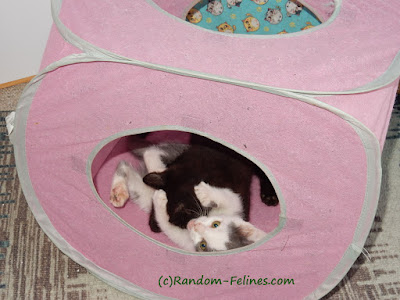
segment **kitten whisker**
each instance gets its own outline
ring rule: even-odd
[[[199,215],[199,212],[195,210],[189,209],[186,210],[189,212],[191,212],[195,214],[195,215]]]
[[[204,210],[202,206],[196,196],[192,196],[193,199],[198,209],[199,210],[194,213],[198,216],[196,217],[200,217],[204,215]]]

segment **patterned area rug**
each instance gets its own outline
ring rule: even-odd
[[[25,200],[18,180],[12,146],[6,133],[5,117],[15,106],[24,85],[0,90],[0,299],[116,299],[136,299],[111,287],[99,280],[60,252],[44,234],[36,222]],[[341,283],[328,295],[324,299],[334,300],[339,299],[400,299],[400,262],[399,258],[400,240],[399,226],[400,222],[400,150],[400,97],[398,97],[394,109],[383,155],[383,182],[380,202],[374,224],[365,247],[369,255],[361,255]]]

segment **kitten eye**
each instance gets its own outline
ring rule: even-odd
[[[184,212],[186,215],[193,215],[193,210],[189,209],[185,209]]]
[[[222,223],[219,221],[214,221],[211,225],[212,228],[216,228],[220,226],[219,225]]]
[[[201,245],[199,245],[201,250],[205,251],[207,246],[207,242],[203,240],[200,244]]]

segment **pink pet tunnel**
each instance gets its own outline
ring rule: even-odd
[[[114,287],[141,298],[152,299],[176,298],[185,299],[318,299],[335,287],[361,253],[375,215],[379,195],[381,176],[380,156],[387,130],[400,74],[399,52],[400,48],[400,1],[366,0],[307,1],[307,6],[322,18],[323,24],[304,31],[285,35],[257,36],[212,32],[185,21],[183,16],[195,3],[191,0],[82,1],[74,0],[52,0],[54,25],[43,60],[43,71],[26,87],[17,109],[12,134],[20,179],[28,202],[38,222],[50,238],[65,254]],[[231,148],[255,163],[269,176],[279,196],[280,206],[271,208],[252,198],[250,221],[269,232],[267,238],[246,247],[212,254],[190,253],[177,248],[164,235],[152,233],[147,224],[147,215],[130,202],[122,209],[115,209],[108,202],[112,174],[118,161],[123,158],[136,162],[129,151],[140,133],[147,133],[156,142],[172,138],[187,141],[189,134],[197,134]],[[292,280],[295,284],[283,283],[284,279]]]

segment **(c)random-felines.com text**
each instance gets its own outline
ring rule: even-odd
[[[271,278],[265,277],[253,278],[248,275],[245,275],[240,277],[236,276],[232,276],[227,279],[215,278],[208,278],[203,275],[198,278],[186,278],[178,276],[164,276],[160,276],[158,281],[160,287],[170,287],[182,285],[229,285],[233,286],[235,285],[239,286],[243,285],[250,286],[248,285],[260,286],[273,285],[271,286],[280,285],[295,285],[294,279],[282,278]]]

